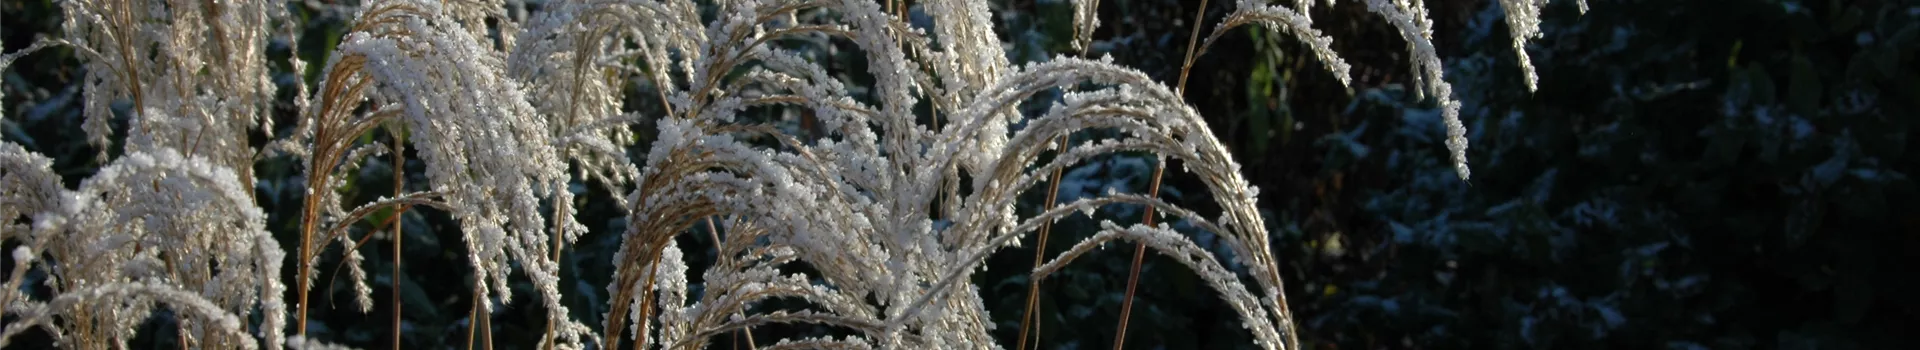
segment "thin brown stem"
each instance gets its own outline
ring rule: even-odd
[[[489,313],[480,319],[482,321],[481,336],[484,350],[493,350],[493,342],[490,323],[491,321],[490,313]]]
[[[476,330],[480,327],[479,316],[480,301],[478,289],[476,288],[469,312],[469,328],[466,337],[466,350],[472,350],[474,345]],[[476,283],[486,283],[483,281],[476,281]]]
[[[1041,334],[1039,330],[1040,323],[1037,319],[1037,312],[1039,308],[1039,300],[1038,296],[1041,283],[1041,279],[1035,279],[1031,281],[1025,312],[1023,317],[1017,349],[1026,350],[1030,338],[1035,347],[1039,347]],[[1038,269],[1044,262],[1044,253],[1049,240],[1052,221],[1042,222],[1036,247],[1034,267]],[[1058,189],[1064,167],[1053,171],[1050,177],[1048,192],[1043,208],[1052,208],[1057,202]],[[1069,146],[1071,133],[1060,136],[1058,141],[1059,153],[1063,154]],[[1084,57],[1090,45],[1084,45],[1079,48],[1078,55]],[[1091,28],[1081,28],[1076,25],[1075,30],[1091,30]],[[1098,1],[1094,1],[1093,6],[1097,9]],[[1032,339],[1026,335],[1032,330]]]
[[[1031,328],[1033,335],[1032,342],[1037,348],[1040,343],[1039,323],[1036,319],[1036,313],[1039,307],[1038,294],[1040,288],[1041,280],[1035,279],[1031,281],[1025,312],[1023,317],[1017,349],[1026,350],[1029,339],[1027,335]],[[1044,262],[1044,254],[1049,238],[1052,221],[1042,222],[1039,232],[1039,242],[1036,246],[1034,267],[1038,269]],[[1050,177],[1048,192],[1043,208],[1051,208],[1057,203],[1058,189],[1061,180],[1063,168],[1053,170]],[[1058,142],[1058,154],[1063,154],[1069,146],[1071,134],[1060,135]],[[1089,46],[1081,46],[1078,55],[1084,57]],[[1092,5],[1097,9],[1097,0]],[[936,112],[936,130],[938,120]],[[1076,31],[1083,29],[1076,26]]]
[[[311,263],[309,257],[312,253],[312,238],[319,215],[318,211],[319,199],[316,191],[325,180],[324,170],[312,172],[307,185],[309,195],[306,196],[300,249],[298,254],[300,267],[298,284],[297,321],[297,333],[305,337],[307,321],[306,317],[309,306],[309,297],[311,270]],[[316,165],[320,163],[317,157],[310,163]]]
[[[1184,94],[1186,82],[1197,53],[1195,50],[1199,40],[1199,35],[1202,22],[1204,17],[1208,0],[1201,0],[1199,7],[1194,19],[1187,50],[1183,63],[1180,75],[1177,82],[1176,93]]]
[[[1038,308],[1038,296],[1041,283],[1041,279],[1034,279],[1030,283],[1025,312],[1023,317],[1017,349],[1022,350],[1027,349],[1029,329],[1037,329],[1033,333],[1033,342],[1035,346],[1039,346],[1036,316]],[[1045,251],[1049,239],[1052,220],[1043,222],[1039,230],[1038,243],[1035,247],[1034,269],[1038,269],[1044,263]],[[1042,208],[1052,208],[1057,202],[1059,184],[1062,176],[1062,168],[1056,168],[1050,176],[1048,193]],[[1063,134],[1058,139],[1058,150],[1056,154],[1064,154],[1069,144],[1070,134]]]
[[[1138,242],[1135,247],[1135,253],[1131,263],[1126,295],[1123,302],[1119,325],[1114,344],[1114,349],[1121,349],[1124,342],[1132,304],[1137,290],[1140,268],[1143,262],[1146,249],[1145,242]],[[1152,178],[1149,197],[1157,197],[1165,167],[1163,162],[1156,169]],[[1153,225],[1154,206],[1147,206],[1145,212],[1142,224],[1149,226]]]
[[[1140,270],[1143,263],[1146,247],[1144,242],[1137,242],[1135,248],[1135,254],[1131,263],[1130,268],[1127,291],[1123,300],[1120,322],[1113,348],[1117,350],[1123,346],[1132,304],[1136,293]],[[1188,77],[1196,54],[1195,50],[1199,37],[1199,32],[1203,22],[1208,1],[1202,0],[1196,12],[1186,54],[1183,60],[1182,71],[1177,83],[1176,94],[1184,94],[1186,82]],[[1150,183],[1149,197],[1157,197],[1164,173],[1165,163],[1157,164]],[[1142,223],[1149,226],[1153,225],[1154,207],[1148,206],[1144,211]]]
[[[400,219],[407,207],[402,206],[395,209],[392,219],[392,235],[393,263],[390,290],[393,310],[392,319],[393,349],[401,349],[402,329],[402,308],[399,282],[402,277],[402,267],[403,257],[402,242],[403,225]],[[393,162],[393,181],[394,187],[393,196],[398,197],[403,193],[405,161],[403,153],[405,144],[399,131],[393,132],[395,148],[391,154]]]

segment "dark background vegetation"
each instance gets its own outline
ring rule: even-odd
[[[1438,112],[1407,94],[1405,42],[1355,2],[1316,6],[1311,13],[1355,67],[1353,87],[1342,87],[1293,41],[1250,28],[1237,30],[1199,60],[1186,93],[1257,184],[1303,339],[1310,349],[1481,348],[1731,348],[1912,349],[1920,345],[1920,204],[1911,174],[1920,163],[1911,134],[1920,115],[1920,5],[1901,1],[1661,0],[1592,0],[1585,15],[1565,0],[1547,6],[1543,37],[1528,47],[1542,78],[1537,93],[1525,90],[1498,4],[1491,1],[1434,1],[1435,39],[1465,108],[1475,177],[1469,184],[1454,177],[1446,161]],[[470,301],[459,237],[444,214],[409,212],[403,274],[394,277],[388,250],[365,249],[378,303],[369,315],[349,310],[348,286],[324,274],[314,304],[315,336],[351,345],[383,349],[391,338],[388,300],[397,290],[404,302],[406,347],[463,347]],[[77,66],[65,49],[32,55],[4,73],[5,111],[0,137],[53,157],[71,187],[97,167],[78,129]],[[1185,268],[1149,254],[1126,344],[1132,349],[1246,348],[1250,337],[1229,310]],[[1096,252],[1043,285],[1041,348],[1110,348],[1132,246],[1118,245]],[[1093,52],[1173,82],[1198,0],[1105,0]],[[609,256],[625,223],[597,186],[578,186],[589,194],[580,219],[595,231],[566,252],[565,291],[576,316],[597,324],[604,310]],[[1042,60],[1068,50],[1070,16],[1064,0],[1004,0],[995,9],[1014,62]],[[1017,337],[1034,243],[996,256],[977,280],[1008,348]],[[1071,170],[1061,188],[1063,200],[1107,190],[1144,191],[1153,158],[1120,154]],[[259,195],[276,231],[290,240],[301,190],[292,163],[274,159],[258,165]],[[0,1],[7,53],[58,31],[57,4],[49,0]],[[539,308],[524,296],[493,316],[495,340],[510,349],[530,346],[544,326]],[[338,34],[341,19],[302,13],[307,34],[300,43],[277,43],[271,52],[319,61]],[[1210,211],[1206,192],[1193,180],[1171,172],[1163,197]],[[1060,226],[1048,249],[1056,252],[1089,235],[1094,221],[1082,219]],[[151,321],[149,347],[170,348],[169,320]],[[1139,208],[1112,207],[1097,216],[1122,223],[1138,222]],[[390,183],[371,181],[351,191],[364,199],[391,192]],[[704,234],[681,238],[697,266],[703,259]],[[382,162],[364,167],[361,176],[385,180],[393,167]],[[1204,24],[1209,31],[1233,1],[1217,0]],[[766,328],[757,338],[822,330]],[[1193,232],[1202,246],[1214,246],[1209,233]],[[282,69],[279,84],[301,78]],[[291,113],[274,124],[291,127]]]

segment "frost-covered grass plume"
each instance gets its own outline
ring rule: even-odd
[[[30,329],[43,330],[65,348],[125,348],[142,322],[165,310],[178,320],[183,348],[333,348],[307,336],[310,294],[321,284],[321,251],[339,249],[360,311],[375,305],[360,246],[405,234],[396,222],[368,228],[364,218],[404,210],[439,210],[457,219],[470,270],[479,315],[512,298],[537,298],[549,319],[543,346],[555,348],[701,348],[713,337],[769,324],[814,324],[844,330],[846,336],[780,340],[770,348],[996,349],[980,288],[969,283],[988,258],[1062,218],[1114,204],[1141,206],[1218,235],[1233,254],[1225,262],[1166,224],[1102,222],[1100,231],[1062,254],[1035,262],[1036,281],[1110,240],[1136,242],[1187,266],[1232,307],[1262,349],[1294,348],[1297,341],[1268,231],[1241,168],[1179,91],[1185,83],[1159,81],[1107,58],[1061,55],[1041,62],[1011,63],[996,32],[987,0],[607,0],[497,1],[372,0],[350,5],[306,1],[60,0],[65,31],[0,58],[0,69],[41,47],[70,47],[81,60],[84,128],[101,167],[70,190],[45,157],[0,139],[0,239],[9,245],[0,347]],[[1046,191],[1058,172],[1095,156],[1147,152],[1203,183],[1220,212],[1194,212],[1147,194],[1114,193],[1058,203],[1024,216],[1014,210],[1023,192]],[[584,234],[573,183],[617,192],[626,214],[603,323],[576,321],[560,294],[559,254]],[[1461,178],[1468,178],[1465,131],[1432,41],[1432,21],[1419,0],[1356,0],[1389,23],[1405,38],[1421,91],[1442,105],[1450,154]],[[1349,67],[1307,15],[1316,1],[1233,1],[1230,14],[1191,50],[1185,64],[1225,33],[1248,25],[1294,38],[1344,85]],[[295,158],[304,191],[296,241],[276,242],[255,195],[255,163]],[[385,156],[392,165],[409,159],[424,162],[425,183],[372,202],[352,203],[341,192],[361,165]],[[352,21],[321,63],[269,56],[270,45],[299,42],[304,22],[295,9],[340,14]],[[1544,0],[1502,0],[1522,63]],[[719,262],[695,271],[674,238],[699,232],[712,236]],[[1092,46],[1098,0],[1074,0],[1075,47]],[[827,63],[833,49],[854,48],[868,78],[852,79]],[[277,66],[318,77],[281,90],[270,72]],[[1020,103],[1053,95],[1043,113],[1024,113]],[[510,279],[528,278],[538,294],[514,295]],[[273,126],[275,110],[292,110],[297,126]],[[754,308],[773,299],[801,302],[801,308]]]

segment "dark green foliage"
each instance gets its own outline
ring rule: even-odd
[[[1347,259],[1369,273],[1346,279],[1308,274],[1309,285],[1338,285],[1338,292],[1296,294],[1314,339],[1343,347],[1500,348],[1910,348],[1917,344],[1905,333],[1920,326],[1920,285],[1911,280],[1920,250],[1920,224],[1911,174],[1920,162],[1909,150],[1920,96],[1915,62],[1920,9],[1878,2],[1735,1],[1731,2],[1596,1],[1591,13],[1576,17],[1570,6],[1550,8],[1541,42],[1533,51],[1542,73],[1541,91],[1528,95],[1520,81],[1494,7],[1471,15],[1461,57],[1450,58],[1450,72],[1467,107],[1477,176],[1471,187],[1450,176],[1437,135],[1438,116],[1405,104],[1405,96],[1392,88],[1362,92],[1349,109],[1364,122],[1325,139],[1327,171],[1370,172],[1392,176],[1362,203],[1373,232],[1346,244],[1374,258]]]

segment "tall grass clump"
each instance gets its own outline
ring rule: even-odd
[[[86,140],[96,150],[97,173],[68,189],[45,157],[0,140],[0,240],[14,247],[0,299],[6,321],[0,347],[27,330],[44,331],[66,348],[124,348],[142,323],[163,310],[179,320],[178,344],[188,348],[328,347],[305,336],[324,251],[339,251],[356,308],[365,313],[375,303],[361,252],[377,236],[399,247],[400,224],[354,227],[403,210],[435,210],[454,218],[467,254],[476,327],[483,329],[492,310],[516,297],[510,280],[529,279],[547,319],[543,348],[701,348],[716,336],[772,324],[810,324],[839,330],[842,335],[780,340],[772,348],[993,348],[992,323],[971,276],[994,254],[1069,216],[1116,204],[1150,208],[1142,224],[1103,222],[1098,233],[1055,257],[1036,256],[1035,282],[1109,241],[1128,241],[1171,257],[1192,270],[1234,310],[1262,349],[1296,348],[1296,337],[1266,226],[1254,205],[1258,192],[1181,93],[1194,56],[1235,27],[1254,25],[1293,37],[1344,85],[1348,67],[1306,14],[1315,1],[1300,0],[1286,6],[1243,0],[1204,38],[1196,27],[1177,88],[1105,58],[1063,56],[1024,65],[1008,61],[987,2],[979,0],[619,0],[491,1],[374,0],[348,6],[304,1],[61,0],[65,32],[0,58],[0,70],[20,56],[48,46],[68,47],[80,58]],[[1114,193],[1047,205],[1038,214],[1018,215],[1019,196],[1057,184],[1059,172],[1092,157],[1116,153],[1150,153],[1203,183],[1220,212],[1195,213],[1148,194]],[[602,323],[576,320],[560,292],[561,253],[587,231],[576,218],[578,183],[611,190],[625,214]],[[1465,131],[1432,43],[1432,22],[1417,0],[1366,0],[1366,7],[1393,25],[1407,42],[1422,91],[1444,107],[1449,149],[1461,179],[1468,178]],[[304,190],[293,240],[277,242],[255,196],[257,162],[293,158]],[[303,8],[352,18],[322,62],[269,57],[271,45],[302,42]],[[385,155],[398,173],[411,155],[427,183],[408,186],[396,172],[393,195],[363,202],[344,194],[360,167]],[[1521,59],[1544,0],[1503,0]],[[1224,261],[1155,217],[1173,217],[1223,238],[1233,261]],[[700,231],[711,237],[717,261],[697,271],[675,238]],[[1075,0],[1075,45],[1091,45],[1098,0]],[[852,47],[865,70],[852,80],[826,66],[823,52]],[[313,76],[282,92],[270,72],[275,67]],[[1043,114],[1024,114],[1018,105],[1057,94]],[[276,129],[273,114],[288,109],[297,125]]]

